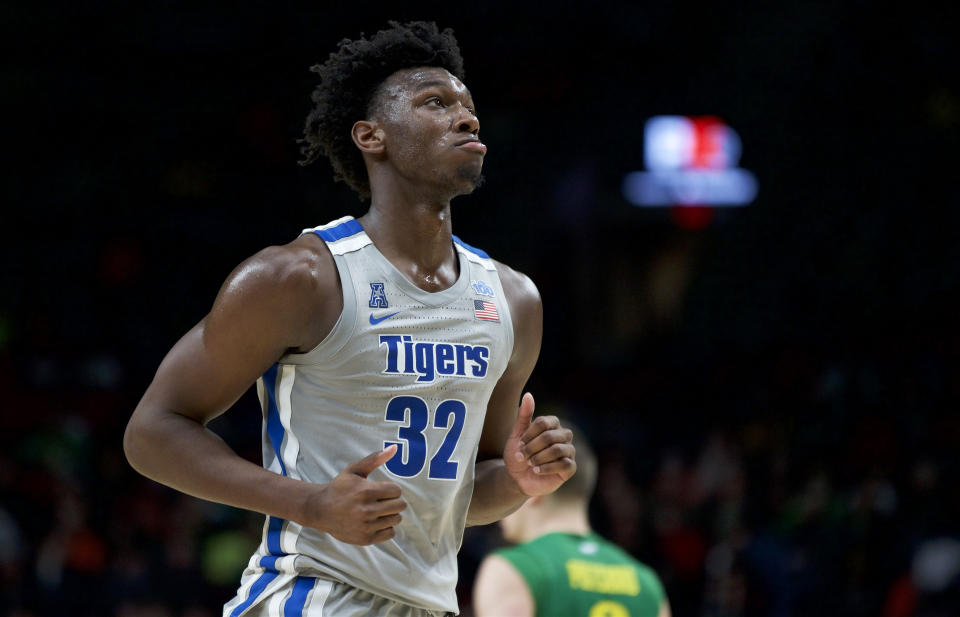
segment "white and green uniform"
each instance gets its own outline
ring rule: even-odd
[[[417,288],[382,255],[355,219],[346,217],[303,233],[315,233],[327,243],[336,263],[343,291],[343,312],[328,336],[309,353],[285,355],[256,383],[263,411],[263,465],[276,473],[316,483],[328,483],[348,465],[391,444],[399,444],[396,456],[369,476],[374,481],[388,480],[400,486],[408,506],[392,540],[369,546],[350,545],[317,530],[268,515],[262,541],[246,570],[237,596],[224,607],[224,617],[257,614],[249,609],[273,601],[279,615],[308,615],[323,600],[326,581],[333,580],[395,602],[440,613],[457,611],[457,557],[472,493],[475,461],[487,404],[492,391],[506,367],[513,348],[513,324],[493,260],[454,237],[460,277],[450,288],[433,294]]]

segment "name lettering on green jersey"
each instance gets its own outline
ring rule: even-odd
[[[594,592],[635,596],[640,593],[640,583],[635,569],[628,565],[610,565],[574,559],[570,559],[565,563],[570,588]]]

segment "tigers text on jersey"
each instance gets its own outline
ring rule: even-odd
[[[392,540],[369,546],[349,545],[315,529],[268,515],[261,544],[251,559],[238,596],[225,607],[224,615],[236,617],[270,593],[270,582],[279,575],[317,576],[335,579],[371,593],[425,609],[456,612],[457,553],[461,541],[474,481],[474,466],[489,395],[506,368],[513,346],[513,324],[495,265],[486,254],[454,238],[460,278],[450,288],[433,294],[417,288],[379,252],[356,219],[346,217],[309,231],[324,239],[336,262],[343,291],[343,312],[329,335],[312,351],[285,355],[257,383],[264,416],[263,443],[264,466],[277,473],[310,482],[327,483],[350,464],[393,443],[399,445],[395,457],[369,475],[371,480],[398,483],[408,506]]]

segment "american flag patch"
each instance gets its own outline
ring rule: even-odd
[[[474,300],[474,314],[477,319],[493,321],[499,322],[499,315],[495,304],[491,302],[483,300]]]

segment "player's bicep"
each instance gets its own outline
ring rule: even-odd
[[[245,341],[238,328],[236,336],[217,337],[208,334],[208,316],[177,342],[162,362],[138,409],[142,413],[174,412],[194,419],[204,424],[225,411],[245,392],[247,388],[281,356],[284,350],[281,345],[252,337]]]
[[[299,344],[311,318],[316,317],[317,299],[322,297],[309,268],[284,253],[266,251],[239,267],[225,282],[209,314],[174,345],[161,364],[135,415],[149,415],[173,412],[205,423],[225,411],[245,392],[247,388],[289,349]]]
[[[483,560],[479,568],[473,591],[474,607],[477,617],[532,617],[535,613],[535,602],[528,586],[517,570],[505,559],[497,555],[492,555]]]

